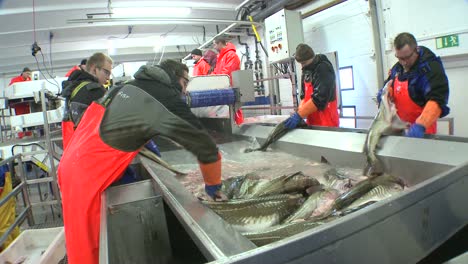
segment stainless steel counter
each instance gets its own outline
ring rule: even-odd
[[[382,140],[384,147],[378,152],[388,172],[402,178],[410,187],[398,195],[316,228],[277,242],[257,248],[215,214],[201,204],[169,173],[160,172],[152,161],[142,158],[141,163],[152,179],[154,191],[163,198],[164,204],[176,217],[205,258],[196,263],[212,261],[212,263],[414,263],[421,259],[468,223],[468,213],[465,202],[468,198],[468,143],[459,141],[420,139],[390,136]],[[283,151],[295,155],[317,160],[323,155],[332,163],[338,166],[363,167],[365,158],[362,153],[365,137],[364,133],[345,131],[310,130],[294,130],[272,145],[273,150]],[[236,133],[247,138],[253,136],[262,142],[273,128],[269,126],[249,125],[242,128]],[[106,212],[106,204],[102,210]]]

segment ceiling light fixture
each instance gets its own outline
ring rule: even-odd
[[[112,17],[118,18],[139,17],[184,17],[188,16],[191,12],[191,8],[185,7],[126,7],[128,8],[120,7],[112,8]]]

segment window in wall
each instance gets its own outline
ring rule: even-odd
[[[356,128],[357,124],[356,117],[356,106],[342,106],[342,117],[340,120],[340,127],[351,128]]]
[[[340,67],[339,70],[339,74],[341,90],[354,90],[353,68],[352,66],[351,66],[348,66],[344,67]]]

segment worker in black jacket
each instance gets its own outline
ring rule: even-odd
[[[188,83],[188,66],[168,59],[159,66],[142,66],[134,75],[135,79],[122,86],[113,88],[98,102],[93,102],[85,112],[68,146],[64,152],[58,168],[59,183],[61,188],[68,261],[72,264],[80,263],[97,264],[99,253],[99,235],[101,195],[108,186],[119,178],[142,147],[153,137],[159,135],[169,138],[183,146],[197,157],[204,180],[206,193],[215,199],[226,199],[220,191],[221,185],[221,156],[215,143],[180,97],[181,92],[185,89]]]
[[[83,113],[92,102],[103,97],[107,90],[103,86],[110,78],[112,70],[112,66],[113,62],[111,58],[102,53],[99,52],[92,55],[88,60],[86,66],[86,70],[75,71],[70,75],[69,79],[62,84],[62,95],[65,99],[65,110],[62,123],[63,149],[65,149],[69,142],[74,130],[78,124],[80,118]]]

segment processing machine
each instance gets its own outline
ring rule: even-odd
[[[257,247],[191,194],[173,174],[160,168],[155,162],[140,156],[137,161],[139,173],[147,179],[130,184],[111,187],[102,195],[101,216],[100,263],[351,263],[415,263],[425,257],[468,223],[468,212],[464,203],[468,197],[468,165],[467,160],[468,140],[463,138],[447,137],[416,139],[397,136],[387,136],[382,139],[384,147],[377,152],[387,172],[402,178],[409,188],[390,198],[315,228],[265,246]],[[366,136],[365,131],[356,129],[330,128],[316,128],[293,130],[271,146],[273,152],[283,152],[312,160],[319,160],[323,155],[336,166],[363,168],[366,158],[362,152]],[[272,124],[253,123],[236,126],[233,121],[233,115],[243,96],[249,97],[250,86],[241,85],[233,81],[233,88],[214,89],[215,83],[206,90],[202,88],[189,90],[186,101],[197,102],[191,106],[229,105],[229,116],[210,119],[225,124],[218,126],[231,141],[220,145],[223,151],[237,151],[230,147],[238,141],[255,138],[262,143],[273,128]],[[163,158],[174,165],[197,161],[185,150],[163,151]],[[212,97],[222,97],[213,101]]]

